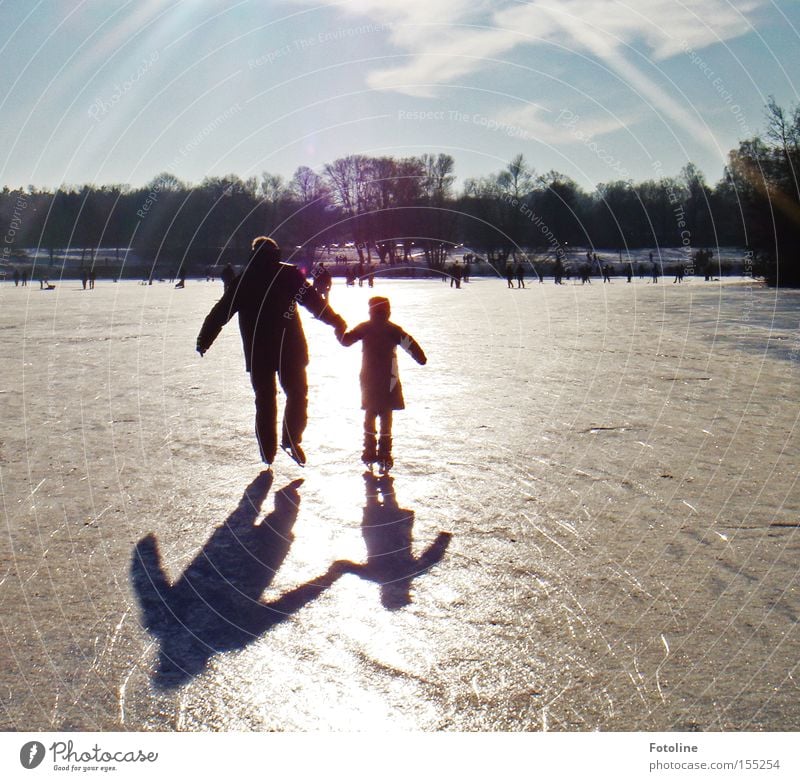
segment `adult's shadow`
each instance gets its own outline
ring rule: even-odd
[[[210,658],[216,654],[244,648],[274,626],[298,611],[332,585],[341,573],[337,567],[268,603],[261,602],[261,595],[285,560],[293,539],[292,528],[298,516],[300,498],[297,490],[303,480],[296,480],[275,493],[273,511],[258,523],[261,507],[271,487],[272,473],[264,471],[247,487],[238,506],[221,526],[217,528],[203,548],[176,582],[170,585],[163,568],[155,535],[149,534],[136,545],[131,562],[131,578],[142,612],[142,624],[160,643],[159,661],[153,673],[154,684],[164,689],[181,685],[204,670]]]
[[[440,532],[434,541],[417,559],[413,556],[412,545],[414,511],[399,507],[394,489],[394,479],[387,475],[376,476],[368,472],[364,474],[366,493],[366,502],[363,513],[362,533],[367,549],[367,561],[363,565],[349,561],[336,561],[331,569],[339,573],[351,573],[380,585],[381,603],[387,610],[397,610],[411,603],[411,586],[413,580],[426,572],[443,558],[452,537],[449,532]]]

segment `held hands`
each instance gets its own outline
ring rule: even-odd
[[[347,329],[346,322],[340,317],[334,327],[334,331],[336,338],[340,343]]]

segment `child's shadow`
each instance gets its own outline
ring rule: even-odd
[[[214,654],[246,647],[274,625],[294,614],[332,585],[341,573],[334,566],[321,576],[298,587],[269,603],[261,602],[261,596],[286,558],[293,538],[292,528],[297,518],[300,498],[297,490],[303,480],[294,481],[275,494],[274,511],[257,523],[260,510],[272,483],[271,473],[264,471],[247,487],[238,506],[215,532],[178,580],[170,586],[163,569],[155,536],[151,533],[137,544],[131,562],[132,582],[143,613],[142,623],[160,642],[160,656],[152,678],[157,686],[167,688],[179,686],[201,672]]]
[[[380,585],[382,605],[389,610],[397,610],[411,603],[411,585],[413,580],[424,573],[443,558],[452,537],[449,532],[440,532],[434,541],[417,559],[412,552],[413,511],[399,507],[394,490],[394,479],[388,476],[376,476],[368,472],[364,474],[366,492],[366,503],[363,514],[362,531],[367,550],[367,563],[357,564],[351,561],[336,561],[331,569],[340,573],[351,573],[374,582]]]

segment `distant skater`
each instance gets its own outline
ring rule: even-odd
[[[324,263],[320,263],[314,275],[314,287],[319,293],[321,298],[327,303],[329,296],[332,285],[332,279],[331,275],[325,267]]]
[[[657,262],[653,262],[651,270],[652,276],[652,280],[653,284],[658,283],[659,273]]]
[[[454,286],[460,290],[463,270],[461,266],[457,261],[451,266],[450,275],[450,286],[453,287]]]
[[[307,379],[308,349],[298,311],[299,304],[303,306],[322,322],[333,327],[338,338],[346,331],[345,321],[329,307],[296,267],[280,262],[281,250],[273,239],[262,236],[253,240],[251,256],[237,283],[228,288],[206,317],[197,339],[197,350],[201,356],[209,349],[225,324],[237,313],[244,351],[245,363],[255,394],[255,428],[262,459],[268,466],[273,463],[277,450],[277,377],[286,395],[281,446],[290,457],[303,467],[306,460],[301,444],[307,421]]]
[[[89,289],[93,290],[95,287],[96,277],[96,273],[93,268],[89,273],[88,279],[89,285]]]
[[[230,263],[227,263],[220,274],[221,279],[223,283],[224,291],[229,289],[236,279],[236,273]]]
[[[557,255],[553,270],[554,280],[554,284],[558,285],[562,285],[562,280],[564,273],[564,267],[562,259],[560,255]]]
[[[506,263],[506,268],[507,288],[514,288],[514,268],[511,262]]]
[[[20,277],[20,273],[18,269],[14,268],[13,275],[13,279],[15,287],[19,286]]]
[[[400,327],[389,320],[391,314],[390,301],[383,297],[369,298],[369,320],[361,323],[339,338],[344,347],[362,341],[362,366],[360,376],[362,396],[362,408],[365,412],[364,425],[364,445],[361,461],[371,469],[376,462],[382,474],[387,472],[393,467],[392,448],[392,419],[394,410],[403,410],[405,406],[397,365],[396,347],[400,345],[405,350],[421,365],[427,364],[427,358],[418,343]],[[380,433],[376,424],[379,419]]]
[[[522,263],[518,262],[516,266],[515,274],[517,282],[517,288],[520,289],[520,288],[525,289],[524,276],[524,269]]]

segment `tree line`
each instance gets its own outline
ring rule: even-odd
[[[521,153],[498,172],[465,181],[459,193],[455,191],[455,160],[445,153],[406,157],[349,155],[324,166],[320,172],[300,166],[289,181],[268,172],[244,180],[235,175],[207,178],[195,186],[163,172],[144,187],[112,185],[13,190],[6,187],[0,193],[0,228],[4,231],[1,262],[24,261],[26,247],[47,251],[53,264],[64,250],[81,251],[90,265],[98,248],[113,249],[121,262],[131,253],[154,268],[182,266],[189,274],[223,262],[242,262],[253,235],[271,234],[295,259],[312,262],[321,246],[350,244],[359,259],[394,265],[408,260],[413,250],[421,250],[431,268],[440,268],[453,248],[463,245],[492,262],[501,263],[519,256],[547,259],[568,246],[614,248],[743,246],[750,250],[754,272],[773,284],[800,285],[800,183],[800,105],[786,111],[771,98],[766,107],[766,131],[731,151],[722,178],[712,186],[691,162],[677,174],[636,183],[626,180],[603,182],[590,194],[557,170],[538,174]]]

